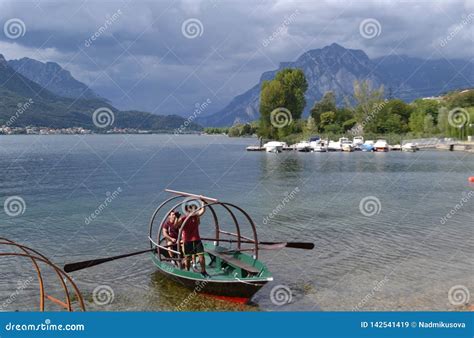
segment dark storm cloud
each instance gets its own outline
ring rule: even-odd
[[[211,99],[208,113],[218,110],[233,97],[254,85],[263,71],[274,69],[282,61],[291,61],[306,51],[336,42],[348,48],[362,49],[371,57],[393,54],[404,54],[427,58],[473,58],[473,40],[474,9],[471,1],[329,1],[325,2],[307,1],[224,1],[220,0],[198,1],[125,1],[51,1],[47,2],[5,1],[0,2],[0,21],[3,26],[10,18],[19,18],[25,23],[26,33],[21,38],[11,39],[0,33],[0,52],[10,59],[26,56],[44,61],[56,61],[69,70],[77,77],[122,108],[139,109],[164,113],[188,114],[196,103]],[[359,27],[362,20],[375,19],[380,25],[380,32],[375,38],[367,39],[360,34]],[[187,38],[182,31],[182,23],[189,18],[199,19],[197,38]],[[453,32],[454,36],[443,47],[441,42]]]

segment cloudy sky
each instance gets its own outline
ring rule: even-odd
[[[211,100],[207,113],[218,111],[234,97],[256,84],[263,71],[275,69],[280,61],[292,61],[304,52],[336,42],[347,48],[363,49],[371,58],[391,54],[402,54],[425,58],[474,58],[474,0],[455,1],[443,0],[423,1],[396,0],[390,1],[289,1],[244,0],[122,1],[42,1],[0,0],[0,8],[0,52],[8,59],[28,57],[43,61],[54,61],[70,71],[77,78],[122,109],[137,109],[163,114],[190,114],[197,103]],[[19,33],[14,30],[14,19],[24,24]],[[450,35],[450,43],[441,43]],[[10,19],[11,32],[6,31]]]

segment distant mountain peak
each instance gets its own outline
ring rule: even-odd
[[[100,97],[86,85],[73,77],[69,71],[63,68],[57,62],[43,62],[26,57],[20,59],[8,61],[8,65],[25,77],[35,82],[57,95],[70,98],[74,98],[95,99]]]
[[[339,104],[343,103],[344,98],[353,94],[353,81],[369,80],[375,88],[383,84],[388,92],[395,97],[400,98],[408,102],[418,97],[437,95],[448,90],[471,87],[474,82],[474,67],[465,64],[470,61],[450,60],[427,60],[411,57],[393,55],[371,60],[363,50],[346,48],[336,43],[321,48],[310,50],[302,54],[293,62],[280,62],[278,69],[265,72],[261,75],[260,82],[245,92],[237,96],[225,107],[215,114],[198,119],[199,123],[208,126],[227,126],[237,123],[252,121],[259,118],[259,98],[262,81],[273,79],[277,72],[285,68],[300,68],[305,74],[309,88],[305,95],[306,99],[305,117],[316,101],[321,99],[325,92],[330,91],[334,92]]]
[[[2,54],[0,54],[0,66],[6,67],[7,66],[8,66],[7,62],[6,60]]]

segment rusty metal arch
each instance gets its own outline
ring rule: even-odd
[[[237,237],[237,248],[241,249],[241,242],[242,238],[254,242],[254,249],[253,249],[255,258],[258,258],[258,253],[259,249],[257,233],[255,224],[250,216],[241,208],[233,204],[225,202],[221,202],[217,200],[191,194],[183,193],[165,200],[155,211],[150,219],[149,230],[149,236],[151,248],[158,246],[161,249],[171,251],[169,248],[161,246],[161,242],[162,228],[171,211],[191,201],[212,200],[212,203],[205,203],[191,214],[186,217],[179,230],[177,242],[180,243],[182,231],[191,216],[200,212],[200,210],[207,208],[211,211],[214,220],[215,232],[216,236],[215,241],[218,246],[221,233]],[[232,219],[236,228],[236,233],[233,233],[221,230],[219,226],[219,221],[215,209],[216,206],[220,206],[224,208]],[[158,230],[158,243],[155,243],[152,238],[154,222],[159,211],[170,202],[179,198],[183,198],[184,200],[172,206],[164,216],[160,223]],[[240,226],[235,214],[236,211],[243,215],[247,220],[252,230],[253,238],[246,237],[241,235]],[[156,255],[161,261],[161,254]],[[180,258],[181,254],[182,253],[176,252]]]
[[[37,274],[39,284],[40,298],[40,311],[44,311],[44,304],[46,299],[47,299],[63,307],[72,313],[73,309],[69,292],[70,291],[66,281],[70,283],[77,298],[79,302],[79,306],[80,310],[85,311],[85,304],[81,293],[74,281],[62,270],[53,263],[45,256],[36,250],[3,237],[0,237],[0,246],[3,245],[16,248],[23,252],[0,252],[0,257],[5,257],[9,256],[14,257],[22,257],[30,259]],[[52,296],[45,293],[44,286],[44,280],[38,262],[44,263],[49,267],[53,269],[62,286],[65,296],[65,300],[64,302]]]

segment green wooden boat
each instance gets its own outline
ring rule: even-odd
[[[204,196],[171,190],[166,190],[174,195],[162,203],[155,211],[150,221],[149,230],[149,237],[151,248],[157,248],[152,254],[152,260],[161,273],[196,292],[213,295],[233,298],[237,301],[247,301],[267,283],[274,279],[265,265],[258,258],[259,249],[263,246],[258,241],[256,228],[254,222],[244,210],[235,205]],[[193,269],[185,270],[182,262],[183,256],[181,250],[174,250],[166,246],[166,241],[163,236],[162,228],[172,210],[177,210],[190,203],[195,203],[201,201],[205,201],[194,213],[199,212],[200,209],[205,208],[209,211],[211,221],[214,225],[214,238],[202,238],[205,251],[205,260],[206,270],[209,276],[203,276],[200,272]],[[223,212],[232,221],[235,232],[225,231],[220,224],[218,214]],[[190,216],[188,216],[179,229],[178,242],[180,241],[182,230]],[[250,229],[251,236],[244,236],[242,231]],[[161,221],[157,221],[160,213],[164,216]],[[246,229],[240,220],[245,220]],[[278,244],[271,247],[277,248]],[[269,248],[268,244],[263,248]]]
[[[154,212],[149,224],[149,234],[150,248],[136,252],[111,257],[95,259],[66,264],[63,270],[68,273],[116,260],[151,252],[153,262],[161,273],[198,293],[203,293],[213,295],[240,302],[246,302],[267,283],[273,280],[272,275],[264,264],[258,259],[259,249],[280,249],[285,247],[312,250],[315,244],[306,242],[259,242],[255,224],[249,215],[241,208],[233,204],[219,201],[213,198],[167,189],[173,196],[164,201]],[[203,223],[202,216],[207,209],[205,224],[213,226],[214,234],[213,238],[202,238],[204,250],[204,264],[207,273],[184,268],[182,251],[174,245],[166,245],[166,240],[163,236],[163,226],[171,213],[180,208],[187,210],[186,217],[180,219],[177,237],[177,243],[181,243],[183,229],[192,216],[199,216],[201,226]],[[231,223],[234,232],[226,230],[220,221],[223,211],[227,225]],[[186,207],[189,203],[198,205],[191,209]],[[160,212],[163,217],[159,222]]]

